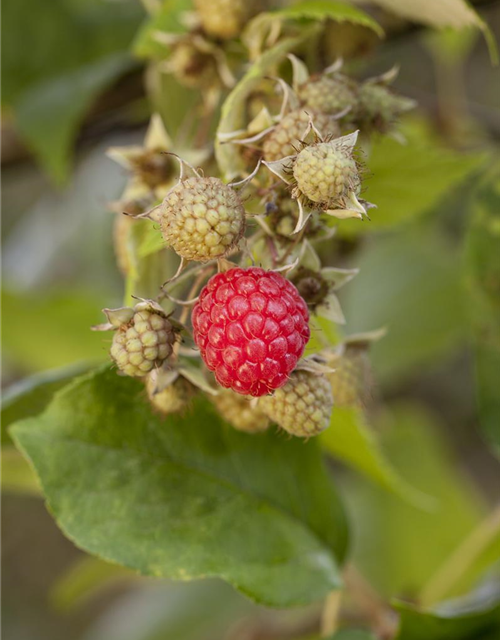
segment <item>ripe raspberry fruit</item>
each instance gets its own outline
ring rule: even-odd
[[[252,267],[247,269],[235,268],[212,277],[202,291],[192,313],[192,321],[195,341],[208,368],[213,371],[219,384],[243,395],[262,396],[285,384],[303,352],[310,335],[308,323],[309,316],[307,307],[294,285],[277,272]]]
[[[259,407],[270,419],[292,435],[300,437],[308,437],[316,435],[328,427],[333,407],[333,398],[330,383],[325,375],[297,369],[290,377],[286,385],[275,391],[273,395],[260,398]]]
[[[338,76],[332,77],[324,75],[310,80],[298,87],[297,94],[304,104],[317,111],[327,114],[334,114],[355,106],[357,98],[354,84],[348,81],[346,77]]]
[[[245,224],[245,212],[239,196],[235,190],[223,183],[220,179],[211,177],[206,178],[196,177],[180,181],[166,196],[161,206],[160,222],[163,235],[167,243],[183,258],[202,262],[223,256],[236,245],[244,232]]]
[[[352,151],[340,145],[335,145],[329,142],[321,142],[304,148],[297,156],[293,169],[293,174],[300,192],[313,202],[324,203],[328,206],[332,205],[353,191],[357,195],[360,190],[360,179],[356,163],[352,156]]]
[[[221,391],[218,395],[211,397],[212,401],[222,418],[233,426],[237,430],[248,433],[256,433],[264,431],[268,428],[270,423],[268,417],[257,407],[252,407],[249,400],[245,397],[228,389]]]
[[[309,124],[309,120],[312,119],[316,128],[325,136],[336,136],[340,135],[340,129],[338,124],[331,116],[311,110],[298,109],[287,114],[275,128],[266,138],[263,145],[263,153],[265,160],[270,161],[277,160],[296,153]]]
[[[148,396],[153,408],[166,415],[182,411],[187,405],[196,392],[195,387],[186,379],[180,376],[170,385],[160,391],[156,392],[157,383],[151,373],[147,378],[146,383],[146,388]]]
[[[175,335],[171,324],[166,315],[146,303],[139,303],[134,310],[130,309],[129,319],[120,325],[114,335],[110,352],[112,358],[120,370],[127,375],[135,377],[143,377],[154,368],[161,365],[172,353],[172,347],[175,341]]]

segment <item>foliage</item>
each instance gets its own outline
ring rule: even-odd
[[[467,237],[467,285],[471,299],[470,312],[476,351],[476,369],[477,391],[481,422],[485,435],[497,449],[500,445],[500,400],[496,381],[496,374],[500,367],[500,312],[499,297],[500,275],[500,261],[498,257],[498,241],[500,234],[500,220],[498,214],[498,201],[500,197],[500,166],[494,164],[478,187],[474,200],[474,206]]]
[[[151,414],[140,385],[106,370],[79,379],[58,395],[43,415],[17,424],[11,431],[15,440],[35,466],[51,509],[66,534],[80,546],[107,559],[123,564],[145,574],[186,579],[219,575],[259,601],[278,606],[309,603],[340,584],[337,563],[345,554],[346,532],[342,508],[327,477],[313,441],[306,446],[270,434],[256,437],[240,434],[223,425],[205,403],[198,401],[187,419],[172,417],[166,422]],[[249,547],[247,539],[256,541]]]
[[[45,6],[31,0],[10,0],[4,3],[4,28],[3,103],[12,109],[18,130],[55,182],[60,184],[67,180],[72,148],[83,119],[100,94],[118,78],[134,66],[127,50],[140,16],[137,4],[133,2],[122,2],[120,12],[114,11],[112,5],[94,0],[84,3],[79,0],[56,0]],[[27,14],[31,20],[24,20]]]
[[[372,0],[386,13],[339,0],[232,2],[224,6],[223,22],[245,14],[237,39],[211,36],[193,0],[143,0],[147,16],[135,0],[57,0],[43,8],[30,0],[8,1],[4,8],[4,103],[7,120],[57,186],[69,180],[74,143],[91,117],[98,135],[104,122],[129,124],[152,113],[145,140],[109,150],[126,174],[125,188],[108,206],[114,217],[113,247],[123,282],[104,297],[100,281],[93,289],[70,286],[3,291],[5,358],[9,379],[28,374],[6,392],[2,405],[2,475],[4,492],[43,498],[61,531],[84,553],[57,580],[50,595],[54,607],[67,612],[119,581],[137,595],[118,611],[131,639],[230,637],[226,629],[243,619],[248,637],[294,637],[339,640],[480,640],[492,640],[500,630],[498,579],[500,517],[463,469],[455,449],[470,447],[463,433],[477,423],[497,454],[500,443],[499,235],[499,169],[485,132],[445,110],[452,98],[439,92],[439,123],[425,103],[416,117],[403,114],[414,102],[397,94],[394,70],[367,79],[362,64],[348,58],[391,36],[394,17],[437,28],[474,29],[485,35],[493,60],[497,51],[487,24],[464,0],[446,0],[441,7],[427,0]],[[328,428],[316,439],[289,438],[282,423],[251,435],[224,421],[212,397],[219,392],[205,348],[197,351],[189,317],[202,288],[213,274],[238,266],[278,270],[293,283],[310,312],[311,339],[292,376],[313,385],[321,375],[329,416],[332,386],[351,348],[365,364],[350,371],[348,402],[337,397]],[[130,331],[131,306],[152,304],[177,338],[167,362],[156,361],[147,377],[132,379],[103,364],[110,342],[87,330]],[[205,192],[187,193],[186,229],[180,229],[178,255],[168,243],[165,197],[187,178],[223,180],[245,222],[226,248],[225,200],[204,202]],[[277,133],[287,113],[304,110],[310,124],[292,144],[293,154],[277,160],[266,158],[265,137]],[[428,50],[447,70],[460,116],[455,50],[463,64],[471,49],[446,32]],[[188,265],[181,250],[187,235],[193,244],[216,213],[219,237],[213,259]],[[119,113],[100,99],[122,79],[138,78],[143,72],[148,104],[135,98]],[[304,96],[315,83],[348,100],[347,108],[328,113]],[[421,387],[440,366],[453,377],[454,395],[437,399]],[[458,372],[448,372],[454,359],[467,363],[474,358],[475,408]],[[172,414],[152,407],[151,394],[175,393],[178,383],[185,392]],[[119,638],[122,628],[90,626],[81,639]],[[282,403],[305,403],[310,394],[286,381]],[[263,401],[237,396],[245,411],[272,418]],[[315,188],[304,190],[295,168],[303,149],[316,147],[301,176]],[[159,339],[150,326],[141,345],[142,364]],[[318,113],[339,130],[332,138],[315,128]],[[347,65],[331,59],[331,41],[346,46]],[[125,348],[127,359],[137,356],[132,335]],[[230,312],[218,298],[213,316]],[[98,308],[104,307],[108,322],[98,326]],[[111,309],[123,295],[126,307]],[[374,103],[363,103],[366,88]],[[284,610],[271,614],[260,605]]]

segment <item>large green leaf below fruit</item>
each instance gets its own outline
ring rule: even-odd
[[[249,436],[233,430],[221,420],[206,400],[198,400],[186,415],[163,419],[151,412],[140,383],[105,369],[81,378],[59,393],[43,415],[17,423],[11,430],[15,442],[35,467],[50,509],[65,534],[84,550],[149,575],[186,580],[217,575],[254,599],[276,607],[312,603],[340,584],[337,563],[345,554],[347,532],[344,513],[325,470],[316,443],[286,439],[274,433]]]
[[[67,385],[71,379],[84,373],[89,367],[84,364],[80,364],[42,372],[28,377],[13,384],[4,390],[1,405],[1,444],[10,444],[10,438],[7,428],[16,421],[41,413],[49,403],[55,392]]]

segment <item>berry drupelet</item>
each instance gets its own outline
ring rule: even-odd
[[[294,285],[279,273],[253,267],[248,269],[234,268],[212,277],[202,291],[192,313],[192,321],[195,341],[208,368],[213,371],[219,384],[244,395],[260,396],[265,395],[284,385],[295,368],[310,337],[308,308]]]

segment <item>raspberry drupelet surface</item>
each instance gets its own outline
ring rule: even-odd
[[[214,275],[203,289],[192,313],[194,338],[205,364],[214,373],[218,384],[244,395],[263,396],[286,384],[290,374],[295,368],[310,337],[308,308],[294,285],[279,273],[256,267],[246,268],[236,268]]]

